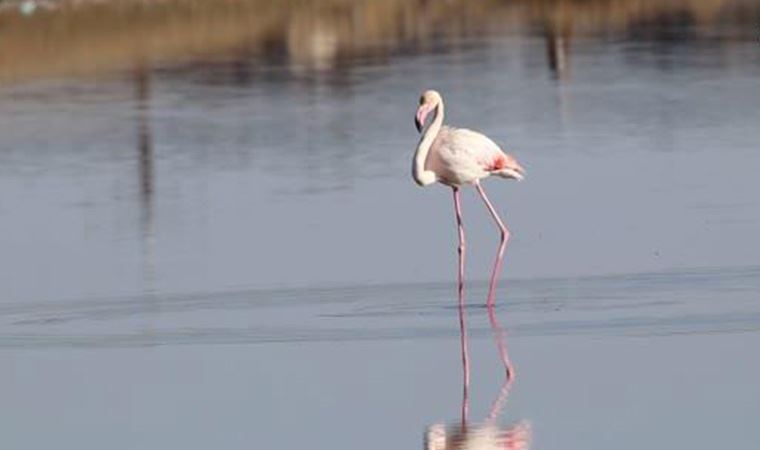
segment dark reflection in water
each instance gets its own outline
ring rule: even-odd
[[[153,235],[154,222],[153,218],[154,212],[154,170],[153,141],[150,124],[150,81],[151,73],[149,68],[143,64],[139,64],[134,71],[136,103],[137,137],[138,158],[139,164],[140,208],[142,219],[143,235],[147,237]]]
[[[564,27],[556,27],[548,24],[545,33],[547,58],[549,67],[554,77],[560,80],[564,80],[569,76],[570,68],[570,55],[571,29]]]
[[[135,116],[137,124],[137,132],[139,203],[141,230],[142,273],[145,295],[138,303],[142,308],[142,336],[146,345],[153,345],[156,341],[156,331],[153,321],[158,311],[160,299],[156,296],[155,213],[154,147],[150,119],[151,85],[150,81],[152,73],[147,64],[139,62],[133,71],[135,87]]]

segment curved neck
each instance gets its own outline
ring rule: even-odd
[[[423,135],[417,147],[414,158],[413,169],[413,177],[417,184],[423,186],[431,184],[436,181],[436,176],[434,172],[425,170],[425,163],[430,149],[433,143],[442,126],[444,115],[444,106],[442,101],[437,105],[434,119]]]

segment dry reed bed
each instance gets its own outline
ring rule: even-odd
[[[86,1],[61,2],[54,10],[41,8],[31,16],[23,16],[14,8],[6,8],[0,15],[0,83],[64,75],[84,75],[128,69],[141,64],[176,64],[200,58],[215,58],[237,51],[252,55],[274,50],[286,53],[289,63],[303,68],[326,69],[340,57],[358,54],[393,52],[409,45],[425,47],[441,34],[456,36],[522,31],[527,27],[579,34],[624,30],[637,22],[656,19],[662,15],[676,11],[690,15],[697,23],[717,20],[726,15],[744,17],[747,9],[757,13],[756,4],[740,0],[540,0],[533,1],[461,0],[438,2],[415,0],[159,0],[148,1],[132,0]]]

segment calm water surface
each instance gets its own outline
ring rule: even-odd
[[[513,230],[497,306],[519,374],[498,424],[510,437],[531,435],[534,449],[756,448],[760,439],[760,364],[754,356],[760,343],[760,151],[760,75],[759,6],[751,2],[683,2],[673,6],[609,6],[604,2],[510,6],[478,2],[441,6],[388,2],[381,13],[373,2],[349,2],[333,9],[281,7],[241,28],[229,17],[205,13],[209,21],[225,20],[218,42],[204,36],[202,45],[182,33],[183,25],[199,30],[192,13],[172,23],[173,42],[151,25],[157,13],[141,9],[133,45],[118,37],[119,26],[96,28],[87,9],[50,9],[24,20],[10,9],[0,11],[8,25],[0,31],[0,309],[0,448],[153,448],[421,448],[441,448],[430,432],[456,434],[461,397],[455,281],[456,237],[450,191],[440,187],[419,190],[410,179],[410,158],[418,139],[412,122],[419,91],[433,87],[444,93],[448,122],[483,130],[519,158],[529,171],[522,184],[489,179],[485,187]],[[472,339],[472,421],[485,420],[503,379],[483,304],[497,234],[477,196],[467,191],[464,200]],[[81,25],[104,45],[84,52],[79,33],[51,40],[20,39],[22,26],[45,27],[58,22]],[[50,55],[43,65],[34,54]]]

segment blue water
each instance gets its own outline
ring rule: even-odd
[[[651,18],[589,31],[581,20],[563,41],[530,21],[481,31],[477,21],[458,24],[471,32],[439,34],[421,22],[415,45],[378,40],[370,48],[305,67],[285,46],[266,57],[231,51],[211,60],[155,62],[139,71],[107,71],[92,77],[44,78],[0,86],[0,443],[0,448],[361,448],[418,448],[432,425],[456,434],[462,394],[456,298],[456,235],[450,191],[441,187],[420,189],[410,180],[410,160],[417,138],[412,118],[420,90],[433,87],[444,93],[448,122],[481,130],[505,146],[529,171],[524,183],[488,180],[484,186],[513,231],[496,306],[518,375],[498,425],[529,424],[534,448],[755,448],[760,438],[755,422],[760,415],[760,365],[753,356],[760,341],[759,141],[760,49],[750,25],[727,12],[700,19],[676,9]],[[464,217],[468,243],[467,292],[472,358],[472,424],[483,421],[504,380],[483,302],[498,235],[478,198],[464,192]]]

